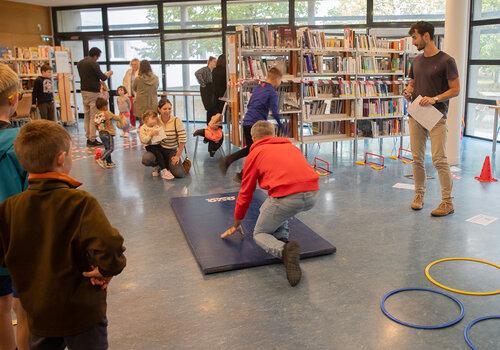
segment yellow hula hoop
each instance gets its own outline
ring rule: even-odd
[[[500,270],[500,265],[495,264],[491,262],[479,259],[469,258],[464,258],[458,257],[460,258],[446,258],[434,261],[427,265],[425,269],[425,275],[430,282],[443,289],[456,293],[465,295],[478,296],[488,296],[500,294],[500,290],[485,292],[473,292],[465,291],[449,287],[442,284],[434,279],[430,274],[430,269],[435,265],[442,262],[451,261],[469,261],[476,262],[492,266]]]

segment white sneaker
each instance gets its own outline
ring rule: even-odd
[[[161,172],[161,176],[162,178],[167,180],[171,180],[175,178],[172,174],[171,172],[166,169],[163,169]]]
[[[155,167],[153,170],[152,175],[153,177],[157,177],[160,176],[159,168]]]

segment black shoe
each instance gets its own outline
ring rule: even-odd
[[[102,142],[101,142],[97,140],[94,141],[95,146],[102,146],[103,145]]]
[[[285,244],[282,255],[283,262],[285,266],[287,278],[289,283],[292,287],[297,285],[300,281],[302,273],[299,262],[300,256],[300,247],[297,241],[291,241]]]
[[[234,178],[234,181],[240,183],[241,185],[242,179],[242,172],[239,172],[238,174],[237,172]]]
[[[211,151],[209,151],[210,157],[212,157],[213,158],[215,154],[215,152]]]
[[[86,145],[88,147],[93,147],[97,146],[96,143],[96,141],[87,140]]]
[[[228,166],[226,162],[226,158],[224,157],[225,158],[221,158],[219,162],[219,168],[224,176],[227,174]]]
[[[204,135],[204,129],[197,129],[199,130],[195,130],[193,133],[194,138],[195,137],[199,136],[203,137]]]

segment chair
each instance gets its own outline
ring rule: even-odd
[[[15,126],[20,127],[32,120],[31,119],[32,93],[23,94],[18,103],[15,115],[11,117],[11,123]]]

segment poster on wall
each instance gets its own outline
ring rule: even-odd
[[[71,73],[70,66],[69,57],[69,53],[66,51],[55,51],[55,57],[56,71],[58,74],[63,73]]]

